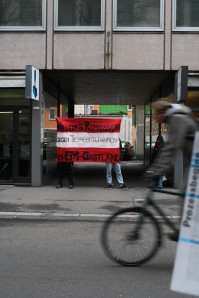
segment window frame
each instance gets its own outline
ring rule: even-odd
[[[199,31],[199,26],[197,27],[178,27],[176,26],[176,22],[177,6],[177,0],[173,0],[172,7],[172,31],[177,32],[187,32],[185,31],[190,32],[190,31],[195,32]]]
[[[50,107],[49,110],[49,119],[47,120],[51,121],[55,121],[56,120],[57,110],[55,107]],[[54,118],[51,117],[51,113],[52,109],[54,112]]]
[[[0,26],[0,31],[45,31],[46,29],[46,10],[47,12],[46,5],[46,0],[42,0],[42,26]]]
[[[146,31],[150,32],[154,31],[156,32],[160,32],[164,31],[164,0],[160,0],[160,26],[158,27],[123,27],[117,26],[117,1],[119,0],[113,0],[113,31],[117,32],[118,31],[126,31],[130,32],[139,31]]]
[[[101,26],[58,26],[58,0],[54,0],[54,31],[104,31],[105,25],[104,26],[105,20],[105,0],[101,0]]]

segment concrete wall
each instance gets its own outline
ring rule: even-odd
[[[19,70],[20,69],[24,70],[27,65],[34,65],[36,68],[41,69],[45,68],[46,62],[46,33],[17,33],[12,33],[0,33],[0,70],[7,69],[15,69]]]
[[[177,70],[175,69],[179,69],[182,65],[188,66],[189,71],[192,70],[198,70],[199,68],[199,34],[189,34],[183,33],[185,34],[173,34],[172,37],[172,69]]]
[[[104,69],[104,33],[99,34],[89,33],[68,33],[70,34],[64,33],[55,34],[54,39],[54,68],[57,69]]]
[[[150,70],[163,69],[164,61],[164,34],[143,34],[137,33],[135,34],[113,34],[113,55],[112,59],[113,63],[113,69],[125,69],[146,70],[146,69]]]
[[[136,70],[176,70],[183,65],[187,65],[190,70],[199,70],[198,50],[199,46],[199,34],[196,32],[191,33],[181,32],[172,32],[172,0],[165,1],[164,10],[164,32],[113,32],[112,25],[113,13],[112,0],[106,0],[105,27],[104,31],[98,32],[80,32],[54,31],[54,5],[53,0],[48,0],[46,14],[46,30],[36,32],[30,31],[26,32],[0,31],[0,70],[15,70],[25,69],[25,64],[31,64],[40,69],[89,69],[93,70],[97,69]]]

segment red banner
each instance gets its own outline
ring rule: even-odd
[[[119,139],[121,119],[109,118],[61,118],[57,117],[57,162],[110,162],[114,163],[119,162],[120,158],[120,144]]]

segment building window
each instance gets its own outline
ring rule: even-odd
[[[56,118],[56,108],[50,108],[49,111],[49,120],[55,120]]]
[[[163,0],[113,0],[114,8],[114,30],[117,31],[163,31]]]
[[[173,5],[174,5],[173,10],[173,30],[176,31],[198,31],[199,29],[199,16],[198,18],[199,12],[199,1],[197,0],[174,0]]]
[[[95,31],[93,30],[99,31],[104,29],[104,18],[105,4],[105,0],[55,0],[55,30],[62,30],[91,31]]]
[[[46,0],[0,0],[0,30],[24,30],[44,30],[45,28],[46,3]]]

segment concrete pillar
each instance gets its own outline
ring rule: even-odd
[[[70,99],[68,101],[68,118],[74,118],[74,101]]]
[[[174,186],[175,188],[179,188],[182,187],[183,181],[183,163],[184,165],[183,158],[183,154],[182,150],[178,152],[177,152],[175,156],[174,163]]]
[[[136,158],[139,159],[144,160],[144,125],[144,105],[137,105],[136,108]]]
[[[179,99],[180,99],[179,103],[181,103],[185,101],[187,97],[188,87],[188,67],[186,66],[182,66],[180,70],[176,73],[176,78],[175,76],[176,82],[174,92],[174,99],[176,100],[177,104]],[[184,166],[184,162],[183,153],[184,152],[180,151],[176,153],[174,161],[174,174],[173,172],[174,179],[173,183],[175,188],[179,188],[182,187],[183,178]]]
[[[172,9],[172,2],[171,0],[167,0],[166,2],[165,0],[165,21],[164,38],[164,69],[166,70],[170,70],[171,68],[171,48],[172,30]]]
[[[112,13],[113,15],[112,8],[112,0],[108,0],[106,1],[106,5],[105,28],[105,69],[111,69],[112,67]]]
[[[42,92],[43,89],[42,84],[42,75],[40,72],[40,89],[39,87],[40,93],[40,97],[39,101],[32,100],[32,140],[31,157],[32,155],[31,162],[31,186],[35,186],[37,187],[42,185],[42,162],[42,158],[43,156],[41,150],[41,146],[44,146],[41,142],[41,114],[42,110],[41,106]]]
[[[53,35],[54,30],[53,26],[53,22],[54,18],[53,17],[54,11],[54,7],[53,0],[48,0],[47,3],[47,11],[46,34],[46,68],[48,69],[52,69],[53,65],[53,50],[54,46]]]

